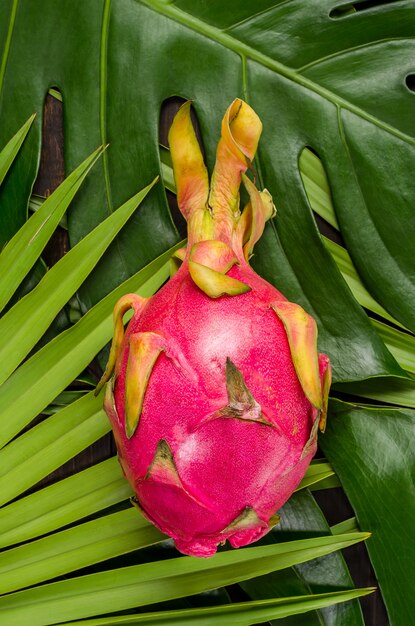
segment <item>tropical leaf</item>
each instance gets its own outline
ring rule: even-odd
[[[355,265],[376,282],[375,294],[383,306],[408,327],[413,321],[410,303],[414,289],[407,246],[401,244],[412,236],[407,201],[413,149],[405,119],[413,94],[395,88],[393,97],[402,107],[382,107],[382,97],[360,99],[352,76],[343,75],[342,93],[326,84],[327,77],[305,75],[321,69],[327,56],[355,58],[359,46],[361,73],[374,50],[386,62],[386,81],[395,80],[398,55],[389,55],[390,45],[372,43],[387,38],[405,38],[415,14],[409,0],[334,19],[332,2],[270,2],[243,12],[235,2],[219,10],[215,3],[204,9],[187,2],[172,3],[159,0],[113,3],[102,0],[100,16],[95,2],[59,4],[67,19],[57,19],[58,6],[50,0],[42,2],[42,9],[24,0],[13,21],[13,0],[8,0],[1,9],[5,33],[11,32],[3,84],[2,116],[11,121],[24,114],[24,106],[10,97],[23,88],[33,108],[41,111],[48,75],[63,93],[67,134],[75,127],[84,140],[68,142],[66,153],[69,168],[85,148],[110,141],[112,149],[104,155],[101,171],[92,172],[86,193],[69,214],[69,230],[73,244],[133,192],[133,186],[142,186],[160,167],[158,148],[158,118],[162,102],[173,93],[193,100],[201,128],[208,164],[212,165],[221,115],[235,95],[245,96],[258,112],[265,126],[256,169],[274,196],[280,212],[276,224],[270,225],[257,253],[256,267],[289,297],[302,303],[319,321],[321,346],[333,359],[335,380],[350,380],[388,374],[404,376],[356,306],[316,231],[297,164],[304,146],[311,145],[323,158],[341,228],[360,242],[350,247]],[[81,293],[87,307],[178,239],[161,188],[151,204],[146,202]],[[394,173],[393,183],[384,194],[376,173],[388,167],[391,159],[382,157],[391,151],[399,155],[400,174]],[[320,29],[313,45],[297,47],[306,23],[308,33]],[[39,38],[48,42],[47,55],[27,34],[35,27]],[[359,172],[365,159],[367,180],[377,180],[376,189],[363,184]],[[66,28],[80,20],[86,27],[68,36]],[[221,67],[220,90],[210,68]],[[291,44],[280,45],[280,32],[289,32]],[[394,221],[383,207],[386,200],[394,205]],[[397,263],[405,277],[390,281]],[[368,216],[363,229],[355,214]],[[358,356],[364,349],[367,356],[364,366]],[[381,216],[388,214],[387,234]],[[359,239],[363,230],[366,238],[364,248]],[[401,238],[400,224],[409,224]],[[388,241],[386,250],[377,231]],[[77,66],[76,81],[69,68]],[[123,93],[122,102],[110,95]],[[266,24],[266,37],[258,36]],[[24,71],[12,72],[17,63]],[[42,80],[37,68],[43,67]]]
[[[136,194],[88,235],[53,267],[46,274],[39,284],[0,319],[0,331],[6,339],[0,349],[0,357],[2,365],[0,372],[0,384],[4,382],[34,346],[59,311],[80,286],[119,231],[154,185],[156,180]],[[25,241],[25,226],[20,230],[19,244],[12,247],[19,249]],[[9,251],[7,246],[0,258]],[[40,217],[39,212],[31,219]],[[29,326],[33,327],[28,333]]]
[[[278,206],[278,219],[269,225],[254,258],[256,270],[318,318],[321,348],[333,359],[336,390],[401,405],[415,406],[415,384],[406,371],[413,371],[413,336],[369,320],[359,304],[384,318],[414,331],[415,272],[411,247],[415,225],[412,216],[414,147],[410,82],[415,9],[411,0],[346,4],[340,0],[260,0],[256,3],[143,0],[69,2],[6,0],[0,6],[0,145],[5,145],[34,110],[38,114],[24,143],[19,135],[20,151],[5,177],[0,192],[0,244],[10,240],[24,222],[40,155],[40,124],[44,98],[52,83],[64,97],[66,169],[73,170],[98,144],[112,143],[72,204],[67,220],[73,246],[160,171],[166,188],[174,189],[167,152],[158,153],[158,127],[161,104],[174,93],[193,100],[210,169],[223,112],[235,95],[251,102],[264,122],[264,133],[255,167],[258,181],[270,189]],[[5,501],[12,499],[108,429],[97,403],[88,394],[20,436],[15,435],[55,400],[107,342],[111,334],[111,309],[119,295],[132,290],[148,296],[167,278],[168,249],[179,240],[161,184],[148,197],[81,288],[82,311],[92,309],[74,325],[17,367],[36,340],[29,323],[24,336],[28,343],[15,362],[2,359],[8,378],[0,389],[2,487]],[[131,517],[131,512],[104,510],[123,501],[130,491],[111,460],[5,506],[0,512],[4,546],[16,546],[3,553],[5,585],[34,584],[137,547],[108,522]],[[412,412],[351,407],[332,403],[343,416],[330,421],[323,445],[353,504],[359,526],[376,534],[369,548],[393,626],[407,626],[411,613],[409,536],[403,550],[394,522],[395,493],[400,490],[406,504],[411,494],[407,449]],[[198,592],[275,570],[274,545],[220,554],[211,567],[195,563],[185,574],[176,568],[189,559],[173,559],[118,569],[80,577],[12,593],[0,599],[4,624],[39,623],[78,619]],[[273,599],[237,605],[161,613],[119,618],[132,623],[233,623],[247,624],[259,619],[277,619],[364,594],[365,590],[337,591],[333,594]],[[286,559],[302,577],[300,594],[324,581],[332,558],[339,586],[347,586],[347,573],[340,557],[324,557],[322,572]],[[331,465],[313,464],[303,483],[312,489],[339,484]],[[311,209],[320,212],[342,235],[348,251],[321,240]],[[362,619],[355,607],[308,614],[307,619],[345,620]],[[335,544],[344,529],[353,541],[355,524],[347,521],[324,539]],[[92,261],[82,277],[73,267],[72,293],[92,268]],[[313,537],[308,558],[318,557],[321,538]],[[276,591],[278,574],[267,575],[266,583]],[[140,581],[143,601],[133,596],[132,586]],[[302,490],[286,508],[310,497]],[[117,623],[118,617],[104,618],[89,623]],[[295,512],[291,526],[301,522],[304,512]],[[408,519],[397,521],[408,535]],[[407,590],[403,598],[400,583],[404,577]],[[393,580],[386,573],[392,560]],[[45,297],[55,299],[47,287]],[[17,288],[14,274],[9,285]]]
[[[349,588],[353,583],[341,553],[333,553],[309,562],[296,565],[292,568],[279,571],[243,582],[241,586],[248,594],[251,599],[256,600],[295,595],[306,595],[311,592],[318,593]],[[281,522],[262,542],[285,541],[319,535],[330,535],[330,530],[323,514],[307,489],[292,496],[281,510]],[[355,626],[364,625],[361,609],[358,601],[345,604],[334,605],[313,613],[294,618],[288,618],[275,624],[283,626],[320,626],[324,625],[347,626]]]
[[[69,204],[90,170],[102,153],[102,149],[98,149],[79,166],[55,191],[44,203],[40,209],[20,229],[18,235],[12,238],[0,253],[0,272],[3,277],[0,304],[0,311],[6,305],[9,299],[38,258],[62,217]]]
[[[2,594],[21,589],[67,573],[150,545],[167,539],[164,535],[143,517],[138,515],[134,508],[128,509],[96,519],[6,551],[0,555],[0,593]]]
[[[125,500],[133,495],[132,491],[127,481],[123,478],[117,459],[111,458],[94,466],[14,502],[0,510],[0,547],[7,547],[51,532]],[[6,502],[45,476],[64,459],[69,458],[75,453],[79,445],[76,432],[70,451],[61,450],[51,459],[50,448],[39,454],[38,462],[40,467],[28,477],[22,478],[20,469],[24,468],[26,457],[17,453],[15,448],[10,461],[21,464],[9,470],[17,476],[17,484],[6,488],[2,501]],[[304,478],[297,490],[303,489],[311,484],[315,486],[328,475],[332,475],[333,471],[328,463],[313,462],[308,469]],[[45,442],[47,436],[56,434],[56,425],[49,421],[42,434],[36,426],[33,430],[34,443]],[[67,429],[66,440],[57,440],[57,448],[62,441],[62,447],[66,448],[73,423],[69,420],[68,426],[62,425],[60,429]],[[95,427],[106,433],[108,426],[105,417],[101,414]],[[27,441],[22,437],[17,440],[26,448],[23,453],[27,451]],[[2,463],[6,465],[4,452],[9,453],[7,448],[1,454]],[[85,410],[79,414],[82,420],[85,416]],[[67,420],[68,411],[62,415]],[[88,432],[89,438],[95,435]]]
[[[9,141],[0,153],[0,186],[3,181],[8,171],[20,149],[33,122],[35,116],[34,113]]]
[[[330,404],[330,417],[327,432],[321,441],[324,452],[332,462],[355,512],[358,525],[362,530],[370,528],[374,535],[367,546],[387,608],[391,624],[410,624],[415,610],[415,600],[412,592],[415,582],[413,564],[415,556],[415,546],[413,536],[413,521],[415,513],[415,489],[413,480],[415,463],[413,436],[415,425],[415,411],[401,409],[360,406],[333,400]]]
[[[392,379],[388,380],[375,378],[360,382],[337,384],[333,387],[333,390],[347,394],[348,396],[352,395],[371,399],[383,404],[389,404],[411,408],[415,408],[415,380],[404,381],[396,379]]]
[[[168,277],[169,269],[168,261],[175,247],[156,259],[104,298],[74,325],[55,338],[21,365],[0,387],[0,397],[4,401],[0,415],[2,426],[0,437],[0,447],[10,440],[48,405],[85,368],[110,339],[113,332],[112,311],[118,299],[125,293],[139,291],[144,298],[152,295]]]
[[[167,624],[178,626],[186,626],[190,624],[197,626],[216,626],[220,624],[231,624],[235,626],[248,626],[261,620],[275,619],[280,620],[285,617],[299,614],[315,609],[323,608],[329,604],[348,601],[361,596],[371,593],[372,589],[368,589],[343,591],[331,593],[269,600],[254,602],[237,603],[223,607],[215,607],[181,611],[169,611],[108,618],[67,622],[66,624],[93,626],[125,624],[146,626],[152,624]]]
[[[102,408],[102,398],[96,398],[91,392],[57,413],[47,420],[32,428],[7,446],[0,452],[1,466],[0,481],[1,505],[9,501],[29,488],[111,430]]]
[[[332,534],[341,534],[349,532],[354,532],[358,531],[357,521],[355,517],[352,517],[341,522],[331,527]]]
[[[111,458],[69,477],[13,502],[0,510],[0,547],[6,547],[32,539],[59,529],[125,500],[131,496],[131,488],[122,476],[116,458]]]
[[[146,605],[165,600],[197,593],[296,564],[353,544],[368,537],[363,533],[320,537],[262,547],[246,548],[242,550],[217,554],[209,559],[195,559],[191,557],[183,557],[128,567],[118,568],[116,578],[112,570],[56,582],[6,595],[0,598],[0,609],[7,624],[21,624],[29,619],[33,625],[52,624],[56,621],[54,615],[59,614],[59,621],[72,620],[93,615]]]

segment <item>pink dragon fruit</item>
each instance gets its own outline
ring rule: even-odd
[[[224,117],[211,186],[190,118],[190,102],[183,105],[176,115],[169,136],[179,206],[188,223],[188,245],[173,258],[176,273],[158,293],[148,300],[131,293],[121,298],[114,310],[115,332],[107,368],[96,390],[106,384],[105,407],[113,428],[121,466],[136,495],[135,503],[144,516],[173,539],[181,553],[197,556],[211,556],[226,539],[236,548],[262,538],[279,519],[276,513],[299,484],[316,450],[317,430],[324,428],[331,371],[328,356],[318,353],[316,321],[297,304],[292,303],[251,269],[248,260],[268,218],[276,211],[268,191],[259,191],[245,174],[255,153],[262,126],[257,114],[239,98],[231,104]],[[242,214],[239,209],[239,187],[242,180],[250,199]],[[132,308],[133,315],[124,336],[123,315]]]

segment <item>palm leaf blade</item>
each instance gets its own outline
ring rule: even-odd
[[[7,593],[57,577],[67,573],[147,546],[167,538],[146,520],[133,507],[123,511],[102,517],[7,551],[0,554],[0,594]]]
[[[138,193],[104,221],[100,224],[54,266],[48,271],[37,287],[28,294],[6,313],[0,321],[0,333],[7,338],[0,349],[0,360],[2,364],[0,371],[0,383],[4,382],[40,338],[59,311],[76,290],[83,282],[120,229],[125,223],[153,186],[154,182]],[[33,217],[39,217],[38,211]],[[27,332],[30,326],[31,332]]]
[[[110,426],[102,407],[102,398],[97,398],[91,392],[28,431],[0,451],[0,467],[4,469],[0,474],[0,505],[11,500],[62,465],[78,453],[110,431]]]
[[[41,208],[29,219],[6,245],[0,255],[0,274],[4,277],[0,294],[0,312],[5,306],[24,277],[35,263],[62,217],[65,211],[81,185],[88,173],[102,153],[103,149],[99,148],[73,171],[43,204]]]
[[[368,588],[366,589],[350,590],[305,596],[275,599],[253,602],[237,603],[226,606],[197,609],[190,609],[183,611],[169,611],[129,616],[113,617],[70,622],[75,626],[97,626],[125,624],[146,626],[152,624],[173,624],[177,626],[186,626],[190,624],[197,626],[218,626],[219,624],[237,626],[248,626],[259,621],[274,619],[279,619],[307,611],[316,610],[340,602],[345,602],[372,593],[374,589]]]
[[[103,509],[127,499],[133,495],[130,486],[122,475],[116,458],[111,458],[76,474],[16,501],[0,510],[0,546],[5,547],[35,538],[65,526]]]
[[[0,152],[0,186],[3,181],[8,171],[19,151],[29,131],[35,117],[34,113],[26,122],[9,141]]]
[[[415,599],[412,593],[415,578],[412,565],[415,557],[415,550],[413,538],[413,520],[415,513],[415,488],[412,474],[415,458],[412,442],[415,423],[415,412],[407,409],[359,406],[332,400],[327,433],[321,439],[321,445],[326,455],[332,462],[355,512],[359,528],[374,528],[373,536],[367,547],[386,605],[391,625],[410,623],[415,609]],[[397,467],[403,468],[399,473],[399,482],[395,481]],[[395,597],[405,598],[404,602],[394,602]],[[369,493],[371,506],[367,506]]]
[[[118,299],[127,292],[138,291],[144,298],[152,295],[168,277],[169,273],[168,259],[173,251],[168,251],[140,271],[112,292],[90,311],[75,325],[62,333],[23,364],[0,388],[0,397],[3,401],[0,419],[2,425],[0,445],[4,445],[24,427],[64,389],[90,362],[111,338],[113,329],[112,311]]]
[[[135,607],[193,594],[282,568],[323,555],[365,539],[368,535],[362,532],[343,536],[314,538],[270,546],[251,548],[219,554],[205,560],[186,557],[124,568],[108,571],[54,583],[10,594],[0,599],[1,617],[11,625],[22,623],[29,618],[32,625],[53,623],[53,615],[58,614],[61,621],[87,617],[95,614]]]

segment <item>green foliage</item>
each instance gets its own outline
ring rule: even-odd
[[[324,451],[332,462],[356,514],[357,525],[363,530],[371,528],[373,535],[367,546],[381,590],[388,608],[391,623],[411,624],[414,604],[413,597],[413,564],[415,557],[415,547],[413,539],[413,521],[415,513],[415,493],[414,478],[415,457],[413,445],[413,437],[415,422],[415,412],[410,410],[379,407],[367,407],[332,400],[327,432],[321,443]]]
[[[351,545],[368,537],[361,533],[328,537],[320,537],[276,544],[272,546],[246,548],[242,550],[220,553],[208,559],[197,559],[190,557],[182,557],[120,568],[115,576],[112,570],[56,582],[6,595],[0,599],[2,618],[12,624],[21,624],[30,619],[33,624],[51,624],[51,614],[59,615],[60,620],[69,620],[132,607],[143,606],[170,599],[203,592],[213,588],[288,567]],[[91,552],[88,544],[95,535],[96,523],[90,522],[88,527],[85,523],[81,533],[75,529],[66,533],[59,543],[60,548],[71,547],[71,542],[79,540],[83,549],[75,562],[83,564]],[[147,534],[138,541],[138,548],[158,540],[160,534],[156,529],[147,527]],[[104,544],[107,533],[118,534],[119,530],[111,519],[107,519],[105,528],[99,530]],[[49,566],[52,572],[62,572],[62,563],[52,545],[52,558],[58,567]],[[27,551],[36,553],[36,547],[29,544]],[[47,558],[48,545],[40,553]],[[41,571],[44,563],[37,561],[37,568]],[[127,539],[122,535],[118,539],[124,543]],[[137,537],[139,531],[129,531]],[[104,555],[109,549],[104,545]],[[99,559],[99,546],[96,550]],[[69,564],[73,559],[69,555]]]
[[[414,415],[415,400],[414,317],[415,275],[412,249],[414,238],[412,171],[415,156],[412,119],[414,95],[404,81],[411,71],[415,9],[411,1],[348,4],[329,0],[260,0],[256,3],[176,0],[60,1],[5,0],[0,6],[0,172],[1,309],[0,428],[0,546],[0,582],[1,586],[2,624],[49,624],[89,618],[84,624],[251,624],[265,619],[281,624],[355,626],[364,623],[356,598],[371,590],[354,590],[343,559],[335,550],[367,537],[359,529],[374,533],[367,546],[393,626],[407,626],[414,612],[412,562],[413,460],[409,454]],[[124,503],[131,493],[114,458],[28,495],[25,491],[109,430],[99,399],[87,394],[92,380],[77,391],[69,387],[107,343],[112,333],[111,311],[119,296],[130,291],[149,297],[167,279],[169,255],[181,244],[167,205],[165,189],[175,190],[167,150],[158,147],[159,114],[164,99],[176,94],[194,101],[208,163],[211,168],[222,114],[232,99],[243,96],[259,114],[265,127],[254,169],[260,184],[272,191],[279,216],[268,227],[254,257],[254,267],[289,298],[302,304],[318,320],[320,349],[331,355],[337,391],[399,406],[378,408],[332,401],[327,431],[320,441],[329,460],[312,463],[299,490],[282,510],[282,526],[256,547],[221,553],[207,561],[178,557],[164,537]],[[64,96],[66,171],[73,171],[47,201],[32,200],[33,216],[25,220],[39,161],[43,102],[51,84]],[[329,529],[310,490],[337,485],[340,479],[357,516]],[[239,581],[252,601],[191,609],[166,602]],[[47,273],[38,257],[70,204],[67,223],[73,249]],[[39,348],[38,341],[75,291],[82,307],[67,329]],[[319,236],[312,211],[341,232],[345,248]],[[130,608],[134,615],[97,617]],[[41,412],[50,416],[22,433]],[[163,600],[162,608],[137,609]],[[164,184],[148,184],[159,173]],[[47,582],[58,575],[67,579]]]
[[[10,547],[0,555],[0,604],[4,623],[19,624],[29,619],[35,624],[54,623],[57,611],[58,621],[81,618],[203,592],[215,587],[280,569],[327,554],[366,538],[363,533],[321,537],[222,554],[208,561],[183,558],[118,569],[115,581],[112,571],[83,576],[63,583],[46,583],[51,579],[163,541],[166,537],[130,508],[108,512],[91,521],[82,521],[86,516],[123,501],[130,493],[112,459],[21,500],[13,500],[109,430],[101,405],[102,400],[91,393],[79,397],[63,390],[82,370],[112,335],[111,310],[122,292],[137,290],[142,295],[151,295],[167,277],[167,264],[174,247],[138,272],[107,296],[71,327],[53,339],[20,365],[61,307],[71,296],[128,218],[152,187],[152,183],[99,225],[51,269],[29,293],[9,308],[0,321],[10,339],[4,344],[3,381],[0,390],[3,400],[0,489],[3,507],[0,514],[3,547]],[[95,153],[65,181],[15,235],[0,255],[0,264],[9,265],[13,278],[7,282],[7,297],[11,296],[40,253],[69,203],[65,200],[68,188],[76,192],[99,153]],[[297,599],[277,600],[267,608],[254,603],[247,608],[252,615],[281,615],[294,613],[364,595],[368,589]],[[304,489],[334,475],[330,464],[320,462],[311,466],[298,489]],[[48,418],[16,437],[38,412],[47,409],[50,402],[61,406]],[[181,614],[180,620],[212,619],[212,612]],[[234,604],[235,620],[247,620]],[[81,522],[71,528],[62,528],[74,522]],[[45,582],[41,587],[19,591]],[[52,215],[55,223],[48,227]],[[31,242],[37,242],[33,253]],[[34,316],[37,322],[31,330]]]
[[[132,625],[136,624],[140,625],[160,624],[162,619],[163,624],[171,624],[177,626],[185,625],[206,626],[215,626],[220,623],[244,626],[255,623],[259,620],[270,619],[280,619],[289,616],[325,607],[330,603],[345,602],[356,597],[356,591],[351,590],[336,593],[318,594],[311,596],[292,597],[288,601],[284,599],[277,599],[254,602],[236,603],[227,606],[196,609],[188,609],[184,611],[168,611],[123,617],[101,618],[79,622],[69,622],[72,624],[92,626],[126,624]],[[361,595],[371,594],[372,589],[362,590]]]

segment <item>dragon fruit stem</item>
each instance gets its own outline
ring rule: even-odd
[[[233,233],[241,214],[239,206],[239,190],[241,182],[241,176],[248,169],[255,154],[262,129],[262,125],[257,115],[246,103],[236,98],[228,108],[222,123],[221,136],[217,149],[216,160],[211,180],[210,191],[207,170],[204,164],[203,157],[190,117],[190,102],[186,102],[178,111],[169,132],[169,142],[177,190],[177,197],[180,210],[188,222],[188,235],[189,247],[201,240],[220,240],[232,246],[233,240]]]

